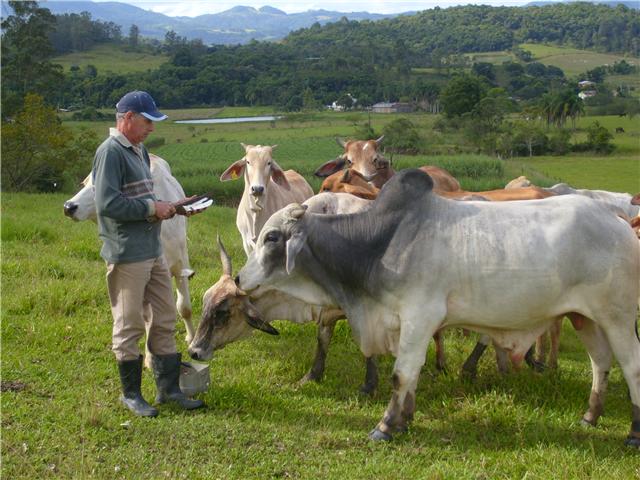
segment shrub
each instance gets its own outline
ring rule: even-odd
[[[388,150],[393,153],[405,153],[414,154],[419,152],[422,148],[422,141],[415,125],[409,120],[405,118],[399,118],[386,125],[383,129],[385,151]]]
[[[597,121],[596,121],[587,128],[587,143],[590,149],[598,153],[607,154],[614,150],[614,146],[610,143],[614,136],[608,130]]]

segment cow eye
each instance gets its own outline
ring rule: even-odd
[[[280,236],[279,232],[275,231],[271,231],[267,233],[265,237],[265,243],[270,242],[276,242],[279,240]]]
[[[347,159],[347,162],[350,167],[353,163],[350,159]]]

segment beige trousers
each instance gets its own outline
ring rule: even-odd
[[[164,256],[133,263],[107,264],[107,282],[113,319],[112,349],[118,362],[137,359],[140,354],[138,344],[145,332],[145,320],[147,329],[147,347],[153,354],[163,355],[176,353],[175,333],[176,313],[170,275]]]

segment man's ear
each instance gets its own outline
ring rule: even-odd
[[[224,171],[220,177],[220,180],[224,182],[225,181],[234,180],[238,178],[243,175],[246,163],[246,158],[243,158],[237,161],[232,164]]]

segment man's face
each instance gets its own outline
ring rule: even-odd
[[[119,129],[132,144],[138,144],[144,141],[150,133],[154,131],[154,126],[153,122],[142,115],[132,112],[126,112]]]

